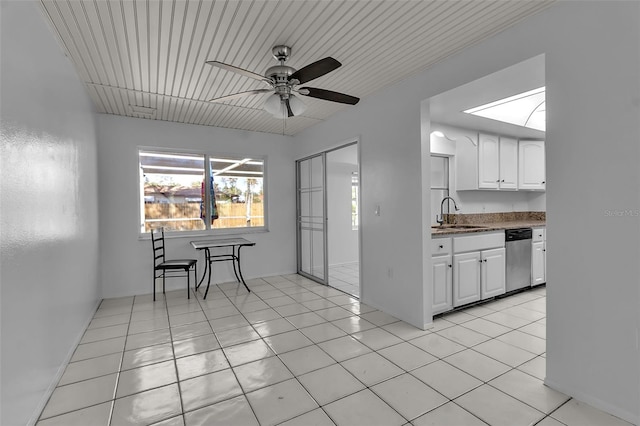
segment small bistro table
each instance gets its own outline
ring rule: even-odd
[[[255,246],[255,242],[252,242],[243,238],[235,238],[214,239],[191,241],[190,244],[197,250],[204,250],[205,260],[205,270],[202,277],[196,287],[196,291],[204,280],[207,274],[208,278],[207,286],[204,297],[206,299],[211,282],[212,268],[212,262],[231,261],[233,265],[234,273],[239,283],[241,282],[249,292],[251,291],[244,280],[241,270],[240,257],[240,251],[242,247],[251,246]],[[231,253],[220,254],[212,255],[211,250],[219,248],[231,248]]]

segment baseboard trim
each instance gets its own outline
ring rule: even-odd
[[[636,425],[640,425],[640,415],[625,410],[587,394],[584,393],[578,390],[563,386],[552,380],[545,377],[544,384],[553,389],[600,410],[626,421]]]
[[[27,426],[34,426],[38,420],[40,416],[61,378],[85,332],[93,318],[100,304],[103,299],[98,299],[95,304],[89,316],[85,322],[79,334],[76,338],[60,366],[35,409],[31,417],[27,423]]]

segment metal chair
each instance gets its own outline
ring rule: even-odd
[[[153,299],[155,302],[156,286],[156,279],[162,277],[163,294],[165,294],[165,277],[187,276],[187,290],[188,298],[190,298],[190,271],[193,266],[195,281],[197,283],[197,259],[182,259],[166,260],[165,253],[164,228],[151,229],[151,236],[153,251],[154,267],[153,290]],[[183,270],[185,274],[178,273]]]

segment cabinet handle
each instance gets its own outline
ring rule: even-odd
[[[487,259],[484,259],[485,264],[487,261]]]
[[[439,245],[439,248],[442,249],[443,249],[443,245]]]
[[[499,179],[495,181],[499,183],[501,181]]]
[[[481,259],[480,258],[479,263],[482,263],[484,261]]]
[[[543,249],[543,252],[546,252],[546,249]]]
[[[540,182],[543,184],[544,184],[547,182],[545,181]]]
[[[452,264],[449,264],[448,267],[452,268]]]
[[[503,180],[502,178],[501,182],[505,182],[504,178]]]

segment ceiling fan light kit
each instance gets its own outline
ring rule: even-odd
[[[272,49],[273,57],[281,63],[267,69],[264,76],[232,65],[216,61],[206,61],[207,64],[251,78],[269,84],[271,88],[256,89],[211,99],[210,102],[222,102],[247,96],[272,92],[274,93],[265,100],[263,109],[277,118],[284,118],[298,116],[306,111],[306,106],[302,100],[294,94],[335,102],[353,105],[359,103],[359,98],[341,93],[319,88],[305,87],[298,88],[297,86],[322,76],[340,67],[341,63],[333,58],[329,57],[319,60],[298,70],[285,64],[291,53],[291,47],[279,45]]]

